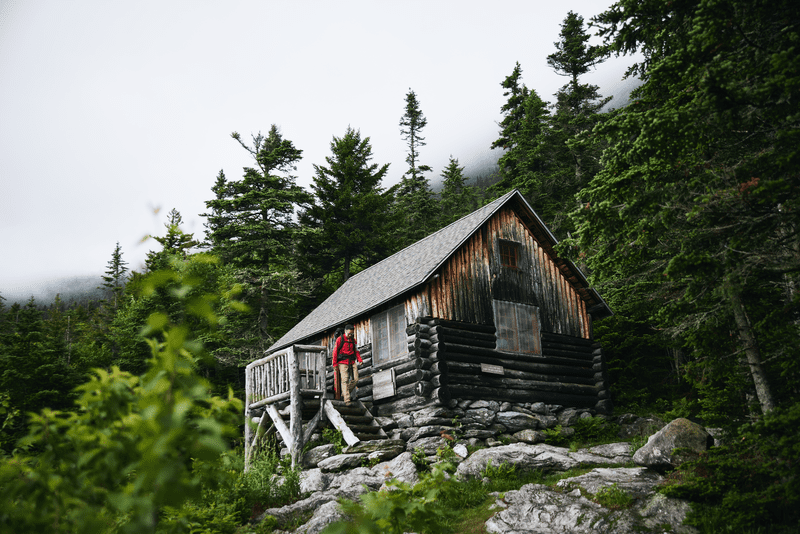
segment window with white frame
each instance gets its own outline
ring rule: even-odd
[[[372,348],[373,364],[377,365],[408,354],[405,313],[403,304],[373,315],[370,319],[370,323],[372,339]]]
[[[493,300],[494,314],[497,343],[497,349],[502,351],[541,354],[541,342],[539,308],[534,306],[499,300]]]

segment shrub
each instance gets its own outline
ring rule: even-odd
[[[800,435],[796,432],[800,422],[800,403],[785,409],[776,409],[768,413],[758,422],[742,429],[739,436],[730,445],[711,449],[698,460],[686,463],[670,475],[662,492],[668,495],[690,500],[697,504],[687,520],[692,524],[710,529],[716,522],[718,528],[738,531],[768,526],[773,530],[798,524],[800,520],[800,478],[798,474],[798,459],[800,455]],[[710,515],[709,510],[717,510]]]

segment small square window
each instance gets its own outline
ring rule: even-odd
[[[501,264],[507,267],[518,268],[518,244],[514,242],[501,240],[499,243],[500,249]]]

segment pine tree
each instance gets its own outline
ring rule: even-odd
[[[586,31],[582,17],[570,11],[562,23],[559,42],[554,43],[557,51],[547,57],[548,64],[559,74],[569,78],[569,82],[556,93],[554,112],[549,119],[549,128],[545,139],[545,151],[548,162],[547,172],[539,175],[535,182],[542,194],[544,216],[551,229],[558,237],[565,238],[574,227],[567,217],[568,213],[577,208],[580,202],[575,196],[600,169],[600,157],[605,146],[590,134],[592,130],[603,118],[599,111],[610,99],[601,97],[597,86],[580,82],[580,78],[594,66],[604,61],[606,52],[603,46],[591,46],[587,44],[590,37]]]
[[[465,167],[459,166],[458,160],[451,155],[447,166],[441,174],[443,181],[443,189],[441,193],[440,208],[440,227],[446,226],[458,219],[474,211],[477,207],[477,195],[475,188],[466,184],[467,177],[463,173]]]
[[[146,264],[148,271],[154,271],[167,267],[169,262],[169,257],[177,257],[182,259],[186,259],[188,252],[195,247],[199,246],[199,242],[195,241],[192,234],[187,234],[182,231],[181,226],[183,222],[181,214],[174,208],[168,213],[168,222],[164,225],[167,230],[166,235],[162,237],[154,236],[149,236],[162,245],[162,250],[158,252],[149,251],[147,255]]]
[[[269,345],[285,326],[272,325],[269,311],[279,304],[284,308],[283,300],[301,286],[294,264],[293,251],[297,228],[294,218],[296,208],[309,204],[311,196],[297,184],[292,174],[303,153],[289,140],[284,139],[277,126],[272,125],[267,136],[260,134],[252,136],[252,145],[247,145],[235,131],[231,136],[252,155],[256,168],[245,167],[243,179],[229,182],[221,171],[213,188],[215,199],[205,202],[208,210],[207,238],[216,254],[227,264],[237,269],[242,282],[248,285],[249,303],[257,317],[263,348]],[[284,310],[281,317],[289,322],[293,316]]]
[[[419,160],[419,148],[426,145],[422,132],[427,124],[427,120],[421,110],[415,93],[410,89],[406,96],[406,104],[404,113],[400,120],[401,133],[403,140],[407,142],[408,152],[406,160],[409,166],[400,183],[396,193],[397,199],[396,209],[404,221],[398,230],[402,241],[401,248],[424,237],[434,230],[436,226],[436,203],[427,177],[422,174],[432,170],[430,166],[421,164]]]
[[[121,248],[119,242],[117,242],[111,258],[108,263],[105,273],[102,277],[103,283],[98,289],[105,289],[107,300],[115,314],[120,304],[120,299],[124,290],[128,264],[123,260]]]
[[[389,197],[382,187],[382,181],[388,170],[389,164],[380,165],[371,162],[372,150],[369,137],[361,138],[360,132],[349,127],[343,137],[334,137],[330,145],[332,155],[326,158],[327,166],[314,165],[315,171],[312,187],[316,201],[301,215],[301,221],[309,232],[304,241],[306,259],[317,264],[321,273],[342,270],[342,284],[349,278],[354,265],[362,269],[383,258],[388,253],[391,218],[388,214]]]

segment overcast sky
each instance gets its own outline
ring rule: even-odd
[[[503,96],[500,84],[519,60],[525,84],[547,100],[566,82],[545,64],[569,9],[588,19],[610,5],[612,0],[516,1],[222,1],[0,0],[0,294],[6,295],[56,277],[102,273],[118,240],[131,269],[140,269],[147,250],[160,248],[154,240],[141,241],[148,234],[163,235],[167,212],[176,207],[184,217],[186,231],[202,239],[204,203],[221,168],[230,180],[240,178],[250,156],[229,135],[236,130],[249,141],[251,133],[267,132],[273,122],[305,155],[297,170],[298,183],[309,188],[315,164],[325,164],[333,135],[342,136],[349,124],[371,138],[375,164],[391,163],[386,186],[399,181],[405,169],[405,148],[398,126],[409,87],[415,91],[428,122],[420,160],[434,168],[431,178],[438,177],[451,154],[463,163],[486,150],[497,135]],[[618,81],[625,66],[619,61],[602,64],[591,80],[603,86]]]

